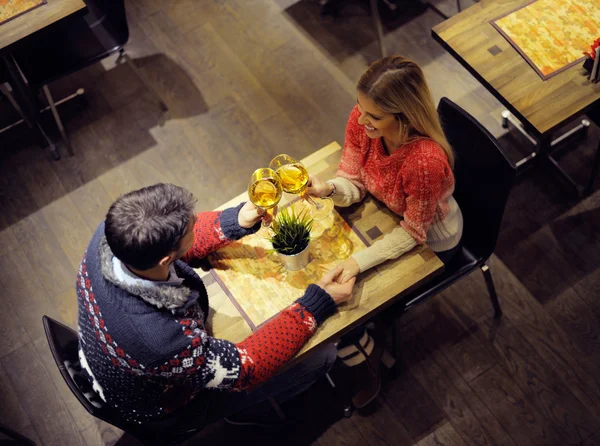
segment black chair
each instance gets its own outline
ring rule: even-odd
[[[584,195],[588,195],[592,193],[595,179],[600,169],[600,142],[599,142],[596,154],[588,182],[588,183],[584,191]],[[596,108],[586,114],[590,120],[596,124],[596,126],[600,127],[600,104]]]
[[[72,156],[72,149],[66,132],[60,118],[48,85],[52,81],[80,70],[118,52],[117,64],[125,61],[145,85],[155,94],[162,109],[166,111],[167,107],[151,84],[147,82],[125,51],[125,46],[129,38],[129,30],[127,22],[124,0],[86,0],[87,14],[76,14],[42,30],[19,43],[13,52],[13,56],[30,87],[37,91],[41,89],[44,93],[68,151]]]
[[[516,172],[516,167],[507,157],[496,139],[482,125],[463,109],[446,98],[442,98],[437,108],[445,134],[456,155],[455,173],[456,185],[454,196],[460,206],[464,220],[462,248],[445,268],[444,272],[406,296],[399,304],[395,314],[403,313],[412,307],[437,294],[476,269],[482,269],[496,318],[500,317],[502,313],[489,266],[487,262],[495,248],[505,207]]]
[[[49,317],[44,315],[43,320],[44,328],[51,352],[62,376],[71,391],[80,403],[91,415],[124,431],[144,444],[155,444],[159,445],[176,444],[183,441],[200,430],[189,430],[174,436],[170,431],[161,429],[153,430],[151,426],[146,426],[142,429],[137,426],[125,423],[114,410],[105,404],[92,388],[80,365],[78,353],[78,335],[74,330]]]

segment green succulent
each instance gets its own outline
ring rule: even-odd
[[[297,216],[291,206],[280,211],[272,225],[274,234],[270,240],[276,252],[287,255],[292,255],[300,253],[307,247],[310,240],[310,235],[314,219],[309,216],[303,209]]]

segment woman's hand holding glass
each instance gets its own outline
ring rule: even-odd
[[[269,167],[276,171],[281,180],[282,187],[285,192],[299,195],[311,205],[310,214],[315,220],[321,220],[330,215],[333,208],[333,203],[331,199],[327,198],[319,198],[315,199],[310,196],[307,189],[309,184],[309,176],[308,172],[303,164],[289,155],[281,154],[271,160]]]
[[[322,180],[318,177],[314,175],[309,175],[309,180],[307,189],[307,193],[312,196],[321,198],[322,197],[327,197],[331,194],[333,190],[333,186],[329,183]]]

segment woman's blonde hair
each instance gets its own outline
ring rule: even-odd
[[[400,129],[402,138],[407,138],[410,125],[420,134],[430,138],[439,144],[446,153],[450,166],[454,167],[454,155],[452,149],[445,136],[428,86],[421,68],[414,62],[401,56],[389,56],[372,63],[357,83],[357,89],[368,97],[384,112],[394,114],[401,124]]]

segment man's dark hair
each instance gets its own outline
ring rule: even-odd
[[[114,255],[126,265],[139,270],[147,270],[157,265],[160,260],[171,252],[179,249],[181,241],[186,232],[193,217],[196,200],[190,192],[183,188],[170,184],[159,183],[154,185],[130,192],[122,196],[112,204],[106,216],[105,225],[105,235],[108,243]]]

